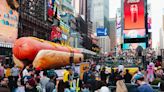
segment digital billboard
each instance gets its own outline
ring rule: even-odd
[[[141,46],[144,50],[146,47],[146,43],[124,43],[123,46],[123,50],[131,49],[135,49],[139,46]]]
[[[15,0],[11,2],[12,1],[5,0],[1,0],[0,5],[0,43],[9,44],[13,44],[16,39],[17,39],[18,31],[18,11],[17,13],[16,8],[14,8],[16,2]]]
[[[144,0],[124,0],[124,28],[125,30],[134,29],[144,29],[145,27],[145,20],[144,16],[145,18],[144,14],[145,16],[144,11],[145,7],[144,6]]]
[[[98,36],[107,36],[107,28],[98,28],[96,29],[97,35]]]
[[[146,33],[146,30],[144,29],[137,29],[135,30],[125,30],[123,31],[124,37],[124,38],[128,39],[126,38],[144,38]]]

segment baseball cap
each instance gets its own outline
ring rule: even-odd
[[[142,73],[137,73],[134,77],[135,80],[138,80],[145,77],[144,76]]]

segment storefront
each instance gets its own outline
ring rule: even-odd
[[[9,44],[0,43],[0,62],[4,64],[11,64],[9,65],[13,64],[12,59],[12,46],[13,45]]]

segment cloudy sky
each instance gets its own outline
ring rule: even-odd
[[[152,20],[152,29],[150,30],[152,33],[153,43],[153,47],[156,48],[159,44],[159,32],[162,27],[162,14],[164,14],[163,7],[164,9],[164,0],[148,0],[148,3],[152,4],[151,5],[151,10],[152,16],[151,14]],[[110,10],[109,8],[110,15],[109,13],[110,17],[109,15],[110,18],[115,18],[116,14],[116,9],[120,7],[121,7],[121,0],[109,0],[110,2],[109,1],[109,6]]]

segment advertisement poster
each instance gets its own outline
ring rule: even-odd
[[[146,47],[146,43],[125,43],[123,44],[123,48],[124,50],[131,49],[135,49],[139,46],[141,46],[144,50]]]
[[[124,0],[124,28],[125,30],[136,29],[144,29],[145,27],[144,8],[145,8],[144,5],[144,0]]]
[[[10,7],[13,7],[15,3],[15,1],[12,2],[14,3],[7,1],[9,0],[1,0],[0,7],[0,43],[9,44],[13,44],[16,39],[17,39],[18,31],[18,12]]]
[[[144,29],[137,29],[135,30],[124,30],[123,35],[124,33],[124,38],[144,38],[146,33],[146,30]]]

